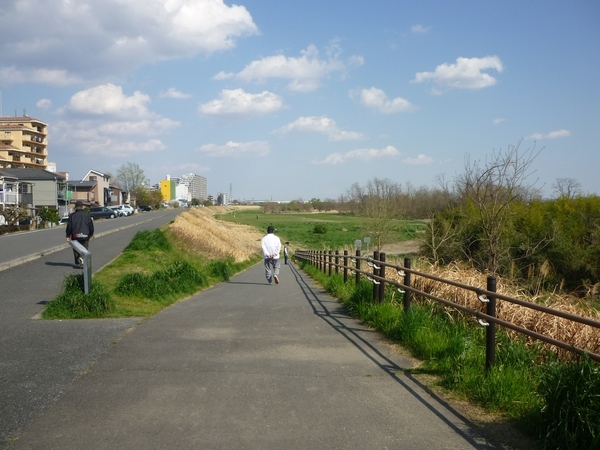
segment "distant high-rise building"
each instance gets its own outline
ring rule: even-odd
[[[188,201],[194,198],[198,199],[199,201],[203,201],[207,199],[207,178],[191,173],[186,175],[182,175],[178,183],[186,186],[188,190]]]
[[[46,169],[48,165],[47,159],[48,155],[47,150],[47,124],[40,120],[26,116],[19,117],[0,117],[0,167],[9,168],[33,168]]]

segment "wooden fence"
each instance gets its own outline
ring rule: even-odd
[[[377,302],[383,301],[387,286],[393,286],[403,294],[403,305],[405,312],[409,311],[413,295],[422,296],[475,317],[480,325],[486,327],[486,369],[489,370],[495,364],[496,340],[496,325],[498,325],[573,353],[587,355],[592,359],[600,362],[600,355],[544,334],[536,332],[497,317],[497,302],[502,301],[511,303],[570,321],[589,326],[600,331],[600,322],[584,317],[504,295],[496,292],[496,278],[488,275],[486,288],[464,284],[411,269],[411,258],[405,258],[403,266],[386,262],[386,253],[374,251],[373,257],[362,256],[359,249],[354,256],[345,251],[341,254],[337,251],[310,251],[298,250],[294,255],[296,259],[313,265],[328,275],[343,273],[343,279],[346,284],[352,275],[356,284],[360,284],[362,276],[373,283],[373,299]],[[473,292],[485,307],[485,312],[477,310],[431,294],[415,288],[413,277],[421,277],[461,289]],[[401,281],[386,276],[387,270],[393,270]]]

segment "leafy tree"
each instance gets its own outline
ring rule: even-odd
[[[44,228],[50,223],[55,223],[59,222],[60,218],[57,210],[55,209],[51,209],[45,206],[41,210],[39,215],[42,220]]]

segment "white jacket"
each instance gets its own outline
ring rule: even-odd
[[[262,238],[261,242],[264,258],[268,258],[279,259],[279,255],[281,250],[281,243],[280,238],[273,234],[271,232]]]

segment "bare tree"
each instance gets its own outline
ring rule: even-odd
[[[581,186],[579,182],[572,178],[557,178],[556,183],[552,185],[552,187],[557,197],[565,197],[571,199],[582,195]]]
[[[371,219],[368,227],[365,231],[372,235],[375,240],[377,249],[380,250],[384,243],[390,240],[397,228],[397,223],[395,219],[401,216],[401,200],[400,195],[402,191],[400,186],[388,179],[381,179],[375,178],[362,187],[355,182],[348,191],[349,203],[353,206],[354,212]]]
[[[532,163],[542,150],[536,151],[534,147],[524,151],[520,150],[521,141],[515,146],[510,146],[504,151],[494,152],[482,162],[478,160],[472,163],[468,154],[465,159],[465,173],[456,177],[454,181],[456,189],[462,198],[473,204],[477,212],[478,218],[477,222],[482,234],[481,240],[485,248],[485,255],[482,260],[486,269],[493,273],[497,273],[500,266],[500,255],[505,253],[502,247],[503,229],[510,213],[510,204],[518,200],[527,200],[539,195],[539,191],[533,187],[538,179],[531,183],[527,180],[536,172],[532,170]]]
[[[145,190],[150,184],[148,179],[147,179],[143,170],[140,166],[135,163],[128,162],[120,167],[117,173],[116,178],[122,190],[128,193],[129,196],[139,197],[142,193],[141,191]]]

